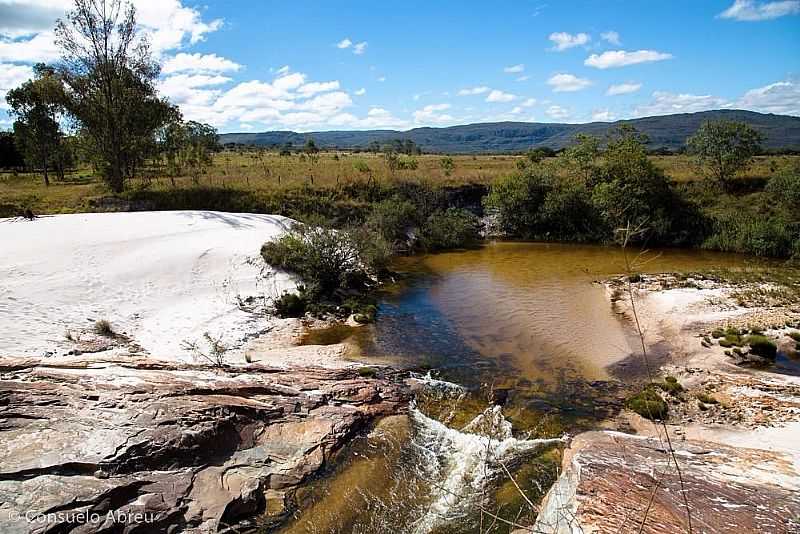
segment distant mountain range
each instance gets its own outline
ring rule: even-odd
[[[440,128],[425,127],[402,131],[389,130],[333,131],[299,133],[288,131],[275,131],[259,133],[229,133],[220,135],[220,142],[264,146],[283,145],[287,143],[302,147],[308,138],[313,138],[319,147],[347,149],[367,148],[370,143],[377,141],[382,144],[397,139],[412,139],[424,152],[461,153],[488,153],[517,152],[539,147],[562,148],[570,144],[578,132],[602,137],[623,123],[632,125],[638,130],[648,135],[651,142],[647,148],[677,150],[684,146],[687,138],[705,121],[724,119],[746,122],[765,135],[764,147],[768,149],[800,149],[800,117],[760,113],[738,110],[717,110],[693,113],[667,115],[612,122],[596,122],[581,124],[508,122],[473,124]]]

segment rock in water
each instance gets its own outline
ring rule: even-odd
[[[216,532],[232,526],[237,532],[279,522],[292,509],[294,490],[315,473],[348,438],[371,423],[375,417],[403,411],[410,397],[400,379],[360,377],[355,370],[308,368],[282,370],[256,365],[225,370],[149,359],[82,358],[52,362],[44,360],[0,360],[0,531],[6,534],[36,532]]]
[[[590,532],[641,532],[655,534],[688,532],[686,512],[681,487],[674,464],[660,440],[613,432],[589,432],[577,436],[565,452],[561,476],[546,496],[533,531],[563,534]],[[723,533],[800,533],[800,495],[800,473],[789,455],[780,452],[732,447],[703,441],[677,441],[672,439],[690,507],[694,532]]]

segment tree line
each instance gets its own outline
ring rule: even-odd
[[[0,145],[5,163],[14,168],[23,162],[28,168],[41,170],[46,186],[53,171],[63,179],[65,169],[71,167],[78,157],[91,164],[114,192],[122,192],[126,182],[138,174],[147,161],[166,161],[168,172],[178,174],[188,172],[196,177],[210,162],[210,153],[218,148],[217,131],[209,125],[184,121],[178,108],[159,95],[156,86],[161,67],[154,59],[147,40],[138,30],[133,4],[119,0],[74,0],[74,7],[55,27],[56,42],[61,51],[61,59],[54,65],[36,64],[33,78],[8,92],[6,99],[15,120],[13,126],[14,147],[9,147],[6,135]]]

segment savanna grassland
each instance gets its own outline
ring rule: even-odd
[[[276,151],[258,150],[226,151],[213,154],[212,163],[196,180],[189,176],[169,176],[161,166],[151,165],[128,185],[134,196],[142,191],[168,195],[171,190],[193,188],[220,188],[251,193],[269,193],[307,187],[326,189],[362,182],[373,182],[386,185],[398,182],[423,182],[431,185],[454,186],[469,184],[491,185],[499,178],[513,174],[527,157],[519,155],[463,155],[451,156],[433,155],[399,156],[400,165],[416,164],[416,168],[399,168],[391,171],[383,154],[326,151],[319,154],[315,161],[303,154],[281,155]],[[12,216],[27,207],[37,214],[95,211],[99,208],[91,201],[112,195],[102,178],[89,167],[79,167],[66,172],[64,181],[54,180],[48,188],[43,185],[40,173],[0,172],[0,216]],[[760,189],[771,176],[800,163],[800,156],[760,156],[738,177],[746,189]],[[653,163],[675,183],[702,182],[705,178],[689,156],[674,155],[670,156],[650,156]],[[545,158],[540,165],[557,169],[557,158]],[[442,162],[445,157],[453,161],[452,170],[448,172]]]

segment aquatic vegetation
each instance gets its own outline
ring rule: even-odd
[[[630,409],[643,417],[653,420],[662,420],[666,418],[668,414],[668,405],[652,385],[649,385],[640,392],[630,397],[626,400],[626,406]]]

